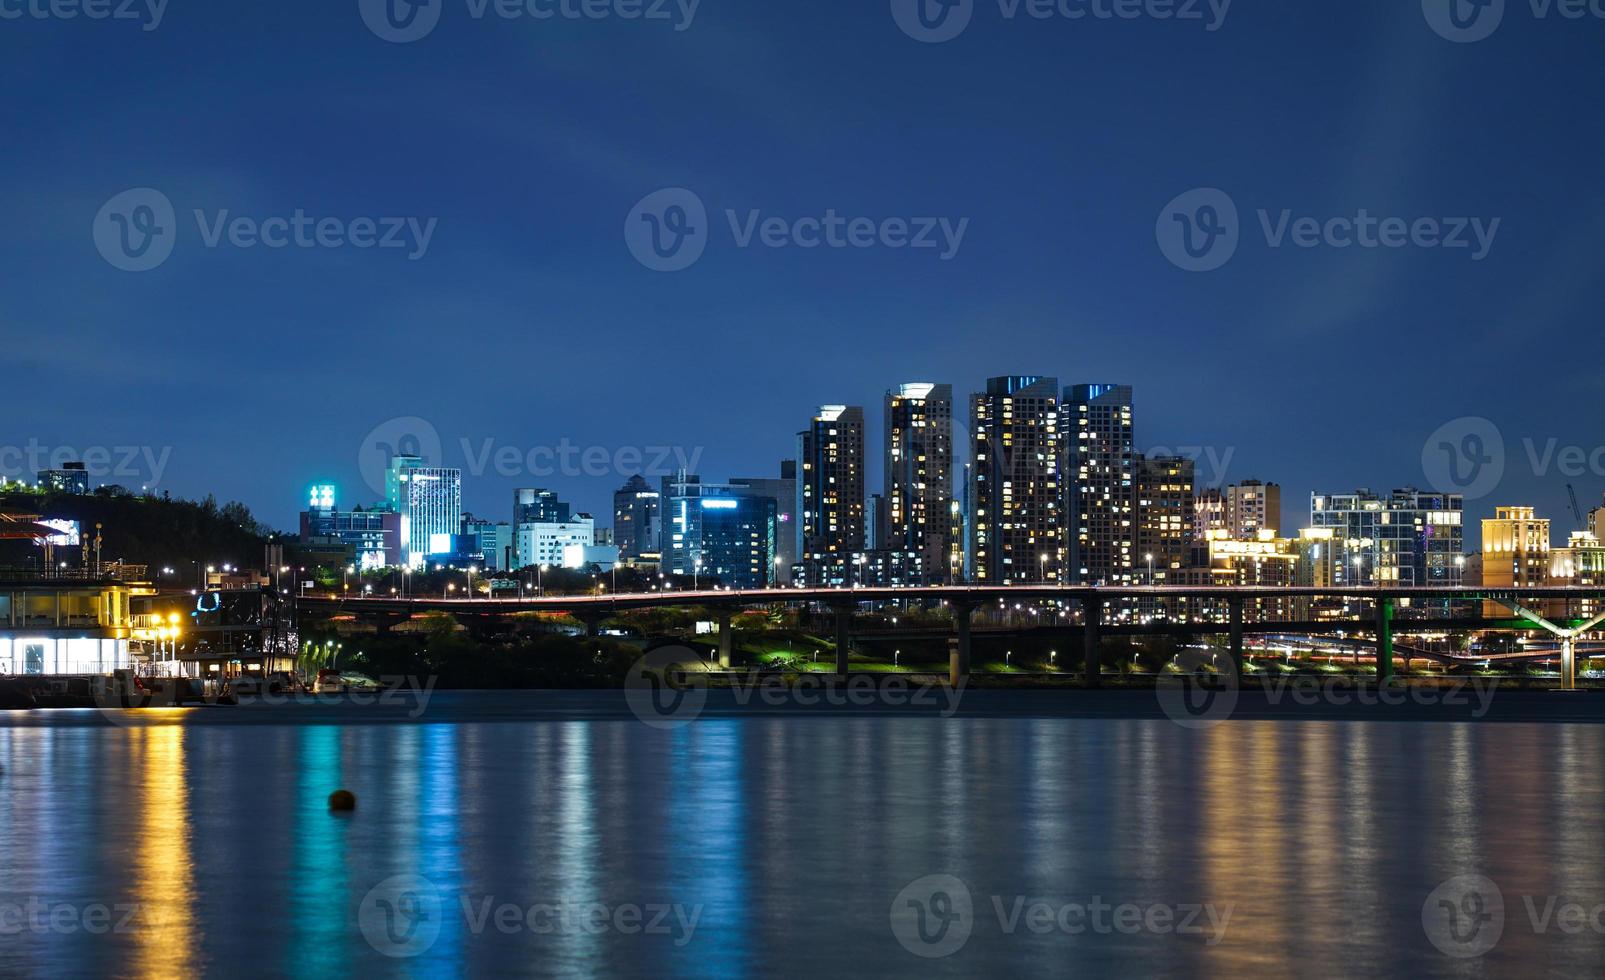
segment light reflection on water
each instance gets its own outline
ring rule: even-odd
[[[1605,934],[1534,934],[1522,896],[1605,905],[1604,727],[1239,721],[1199,733],[1154,720],[761,718],[702,722],[665,733],[623,721],[421,725],[0,728],[0,903],[70,907],[139,905],[130,930],[100,934],[0,919],[0,975],[438,975],[700,976],[1021,972],[1459,976],[1483,971],[1591,975],[1605,959]],[[1232,905],[1225,940],[1211,947],[1200,937],[1004,932],[993,899],[1006,910],[1017,900]],[[1443,879],[1474,871],[1500,884],[1508,907],[1504,940],[1480,962],[1447,960],[1427,942],[1419,923],[1423,899]],[[914,878],[954,874],[973,892],[977,917],[969,943],[950,959],[917,960],[894,939],[887,917],[893,897]],[[387,958],[358,929],[359,904],[382,880],[421,874],[440,896],[438,937],[416,958]],[[572,927],[549,932],[478,917],[504,904],[584,906],[677,906],[698,916],[690,938]],[[344,786],[359,796],[355,814],[329,814],[327,794]]]

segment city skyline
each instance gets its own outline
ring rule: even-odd
[[[710,473],[760,473],[788,453],[771,442],[825,398],[870,405],[897,378],[928,378],[974,392],[988,375],[1020,370],[1133,383],[1147,406],[1137,448],[1235,447],[1231,476],[1279,480],[1295,501],[1317,487],[1421,485],[1421,447],[1439,426],[1467,415],[1492,419],[1508,445],[1504,496],[1564,514],[1567,481],[1592,500],[1605,488],[1605,466],[1574,478],[1534,473],[1524,444],[1598,447],[1586,411],[1605,386],[1589,372],[1545,371],[1543,397],[1530,397],[1495,352],[1519,335],[1543,365],[1595,348],[1595,313],[1605,301],[1587,246],[1605,205],[1590,178],[1601,135],[1533,123],[1533,114],[1589,118],[1597,39],[1586,24],[1508,16],[1496,36],[1473,46],[1446,43],[1411,4],[1348,4],[1341,16],[1291,5],[1235,6],[1226,24],[997,21],[995,10],[945,45],[913,42],[879,3],[816,15],[750,5],[703,9],[688,30],[642,23],[475,23],[456,11],[416,45],[375,39],[350,4],[288,3],[267,11],[175,10],[150,33],[90,22],[21,23],[2,40],[6,78],[34,93],[27,153],[0,161],[13,232],[0,245],[8,269],[36,289],[7,291],[0,318],[16,336],[73,338],[6,352],[16,414],[1,447],[149,447],[173,493],[238,500],[287,529],[311,468],[351,492],[362,438],[387,418],[430,418],[461,467],[460,446],[664,446],[695,439]],[[1259,218],[1357,216],[1503,217],[1493,248],[1480,262],[1450,250],[1270,247]],[[307,215],[439,218],[428,251],[207,247],[192,215],[267,218]],[[919,250],[739,247],[728,226],[761,217],[938,215],[971,222],[951,260]],[[162,191],[184,221],[177,247],[160,268],[134,274],[106,263],[89,234],[99,209],[121,192],[142,186]],[[1234,200],[1246,234],[1231,262],[1207,273],[1178,270],[1154,240],[1166,203],[1196,188],[1220,188]],[[717,233],[695,266],[670,274],[641,266],[622,233],[637,202],[673,186],[698,194]],[[284,114],[272,64],[295,64],[295,90],[344,93]],[[100,110],[74,93],[129,80],[141,112]],[[64,376],[83,390],[139,389],[116,413],[58,394]],[[555,490],[603,514],[612,481],[553,480]],[[1350,78],[1359,64],[1372,80],[1356,97],[1333,84],[1266,86],[1265,77]],[[240,401],[275,407],[275,423],[240,439]],[[483,510],[526,477],[469,491],[467,506]],[[536,111],[502,83],[514,75],[551,94]],[[260,58],[243,64],[222,40],[244,30]],[[826,358],[825,337],[851,338],[851,357]],[[573,355],[561,370],[530,371],[558,349]],[[1047,125],[1078,92],[1074,125]],[[148,483],[154,467],[137,459],[125,484]],[[712,397],[682,394],[682,378],[715,386]],[[964,97],[932,97],[933,71]],[[1548,160],[1541,194],[1531,180],[1530,158]],[[511,197],[488,190],[504,178],[531,189]],[[69,63],[73,82],[46,86]]]
[[[280,0],[272,5],[118,0],[0,0],[1,157],[0,698],[1,976],[981,976],[1596,975],[1605,959],[1605,866],[1593,831],[1603,774],[1605,637],[1605,377],[1587,368],[1601,349],[1605,0],[879,0],[811,4],[713,0]]]
[[[295,534],[307,488],[335,487],[341,508],[384,506],[392,497],[389,454],[403,448],[442,468],[461,470],[461,512],[494,522],[506,519],[507,496],[534,488],[561,498],[575,512],[593,515],[598,528],[612,525],[614,495],[634,476],[643,475],[651,488],[680,470],[706,478],[740,472],[713,462],[729,456],[694,439],[671,440],[672,445],[645,446],[623,440],[609,445],[580,445],[563,436],[525,448],[460,437],[456,446],[426,419],[403,417],[378,424],[343,466],[286,461],[292,472],[305,473],[289,500],[243,501],[260,521],[285,533]],[[1279,524],[1285,530],[1309,525],[1312,497],[1366,490],[1385,495],[1395,490],[1446,491],[1464,496],[1468,543],[1475,541],[1475,526],[1504,506],[1528,506],[1553,519],[1561,531],[1577,523],[1571,506],[1574,492],[1584,515],[1605,502],[1605,476],[1573,476],[1565,467],[1605,460],[1605,449],[1589,455],[1550,437],[1543,444],[1528,438],[1513,447],[1507,439],[1503,463],[1505,478],[1490,486],[1439,469],[1429,474],[1421,456],[1432,453],[1431,439],[1419,448],[1413,472],[1406,461],[1400,479],[1353,479],[1312,487],[1296,487],[1272,469],[1250,469],[1240,461],[1240,445],[1200,445],[1183,437],[1170,446],[1143,437],[1152,420],[1143,384],[1132,384],[1134,446],[1136,458],[1182,457],[1193,463],[1196,496],[1256,482],[1280,485]],[[878,494],[885,475],[887,429],[878,412],[864,418],[861,468],[864,485]],[[972,421],[963,409],[953,414],[953,501],[963,500],[966,468],[972,462]],[[869,397],[839,407],[861,410],[909,385],[933,384],[949,390],[960,407],[987,386],[985,381],[973,388],[931,379],[899,379]],[[1527,465],[1556,472],[1536,485],[1552,490],[1524,494],[1503,490],[1507,483],[1534,483],[1518,479]],[[774,470],[797,453],[796,436],[787,433],[774,440],[776,457],[753,472]],[[33,483],[38,473],[17,467],[35,458],[24,449],[13,453],[10,482]],[[231,499],[202,485],[186,493],[163,483],[150,489],[189,499]],[[113,476],[99,476],[92,466],[87,478],[90,486],[121,485],[136,491],[141,487]],[[1469,417],[1445,424],[1461,438],[1462,429],[1476,437],[1481,418]],[[81,439],[112,463],[134,454],[129,446],[113,452]],[[1354,465],[1339,461],[1333,469],[1378,472],[1380,465],[1360,461]],[[70,457],[41,453],[37,458],[54,463],[82,461],[82,452]],[[1089,387],[1085,383],[1050,377],[1045,379],[1068,387]],[[552,471],[528,470],[532,458]],[[618,468],[620,461],[637,463],[646,469]],[[1131,570],[1140,572],[1141,556],[1137,554]]]

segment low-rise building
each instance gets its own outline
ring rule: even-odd
[[[80,495],[88,494],[90,490],[89,476],[85,462],[66,462],[59,468],[40,470],[37,475],[38,486],[42,489],[53,492]]]
[[[134,620],[129,607],[131,598],[152,592],[147,586],[116,575],[77,578],[11,573],[0,579],[0,675],[102,675],[132,666]]]

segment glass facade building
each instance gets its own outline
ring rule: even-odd
[[[664,574],[711,581],[736,589],[760,589],[775,586],[778,573],[779,504],[773,497],[754,494],[746,487],[702,483],[698,477],[685,475],[664,479],[662,566]]]
[[[454,552],[453,537],[461,534],[461,473],[458,469],[425,466],[419,456],[393,456],[387,475],[387,495],[390,508],[400,515],[400,546],[404,563],[413,568],[424,566],[432,555],[445,555]]]
[[[1412,488],[1395,489],[1385,497],[1363,488],[1351,493],[1312,493],[1311,527],[1329,533],[1331,571],[1336,579],[1333,585],[1448,586],[1461,584],[1464,546],[1463,528],[1464,496],[1422,491]]]

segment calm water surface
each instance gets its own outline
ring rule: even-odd
[[[369,724],[337,707],[318,724],[196,724],[193,712],[169,713],[160,724],[110,725],[59,714],[24,726],[0,720],[0,976],[397,975],[803,976],[1036,974],[1244,976],[1599,976],[1605,964],[1605,801],[1602,796],[1605,725],[1238,721],[1196,732],[1159,720],[718,717],[664,732],[627,719]],[[1506,911],[1498,942],[1481,957],[1456,960],[1439,951],[1423,931],[1422,906],[1445,879],[1474,872],[1496,884]],[[1065,931],[1093,898],[1158,924],[1128,932]],[[1162,926],[1202,905],[1229,916],[1221,933],[1200,910],[1200,932],[1181,935]],[[1585,922],[1542,920],[1549,898],[1582,906]],[[331,815],[325,800],[338,787],[358,795],[355,814]],[[916,956],[961,939],[951,956]]]

